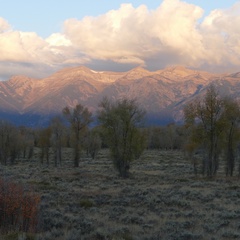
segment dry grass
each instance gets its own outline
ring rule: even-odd
[[[128,180],[119,178],[110,161],[106,150],[101,151],[95,161],[83,155],[78,169],[72,168],[71,149],[65,149],[63,165],[57,168],[53,166],[42,166],[39,162],[37,149],[34,158],[30,161],[22,160],[18,165],[5,167],[0,166],[0,174],[22,183],[31,185],[41,196],[41,217],[39,225],[40,232],[31,239],[66,239],[70,240],[79,239],[182,239],[240,239],[240,183],[238,178],[225,178],[223,171],[214,179],[209,179],[194,176],[191,164],[186,160],[181,152],[173,151],[146,151],[140,160],[135,161],[131,167],[131,176]],[[25,239],[19,235],[15,239]]]

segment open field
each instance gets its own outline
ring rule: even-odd
[[[226,178],[221,170],[215,179],[208,179],[201,176],[195,177],[191,165],[180,151],[145,151],[141,158],[133,163],[131,167],[131,176],[128,180],[119,178],[107,154],[107,150],[102,150],[95,160],[83,156],[78,169],[72,168],[71,153],[70,149],[65,149],[63,165],[59,167],[40,165],[36,151],[33,159],[29,161],[23,160],[15,166],[0,167],[0,175],[31,186],[41,195],[40,224],[41,232],[31,239],[61,240],[96,239],[181,239],[185,240],[196,239],[240,239],[240,181],[239,177]],[[13,234],[4,239],[27,239],[21,234],[14,238]]]

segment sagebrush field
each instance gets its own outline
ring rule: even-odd
[[[36,148],[32,160],[18,160],[16,165],[10,166],[0,166],[0,173],[2,177],[28,186],[41,197],[38,226],[38,233],[28,234],[12,232],[4,235],[0,235],[0,239],[20,239],[69,240],[88,239],[92,240],[103,239],[187,239],[240,239],[240,181],[238,177],[225,178],[223,164],[216,177],[210,178],[194,175],[192,165],[181,151],[168,151],[146,150],[139,160],[134,161],[131,166],[129,178],[125,179],[119,177],[108,155],[108,150],[101,150],[96,159],[94,160],[82,154],[79,168],[72,168],[72,149],[64,149],[63,162],[61,167],[54,167],[53,161],[49,166],[40,163],[39,156],[40,151]]]

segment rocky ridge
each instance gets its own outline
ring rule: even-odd
[[[35,79],[24,76],[14,76],[9,80],[0,82],[0,113],[12,113],[20,115],[33,115],[35,114],[43,116],[58,113],[66,106],[72,107],[79,103],[85,105],[93,112],[95,112],[101,99],[106,96],[113,100],[126,97],[136,99],[142,107],[146,109],[148,115],[176,121],[181,120],[183,106],[195,97],[202,96],[210,83],[214,83],[222,95],[231,95],[238,98],[240,95],[240,73],[224,74],[214,74],[190,69],[180,66],[171,67],[164,69],[152,72],[142,68],[138,67],[126,72],[95,71],[83,66],[63,69],[43,79]]]

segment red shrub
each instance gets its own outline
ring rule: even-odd
[[[37,194],[33,194],[28,191],[24,191],[23,186],[7,180],[0,178],[0,231],[6,233],[13,230],[16,231],[22,231],[27,232],[32,231],[32,232],[36,231],[37,222],[38,218],[38,209],[40,198]]]

